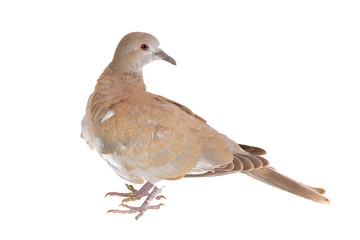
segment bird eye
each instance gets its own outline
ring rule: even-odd
[[[150,47],[146,44],[142,44],[141,47],[141,48],[143,51],[147,51],[149,48]]]

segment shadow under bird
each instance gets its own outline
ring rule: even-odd
[[[119,176],[132,183],[139,184],[145,184],[138,190],[134,189],[132,185],[126,185],[130,192],[126,193],[111,192],[106,195],[124,197],[121,205],[125,209],[108,211],[115,213],[137,213],[136,219],[142,216],[147,209],[158,209],[163,204],[151,205],[152,200],[164,198],[160,193],[161,189],[154,185],[161,180],[176,180],[186,177],[206,177],[219,176],[235,173],[243,173],[265,183],[313,201],[326,204],[330,201],[323,196],[325,190],[321,188],[314,188],[294,180],[276,171],[262,155],[266,153],[263,149],[255,147],[239,144],[209,126],[204,119],[195,114],[188,108],[170,99],[147,92],[143,79],[142,68],[153,60],[164,60],[176,66],[175,60],[166,54],[159,46],[159,41],[149,33],[134,32],[124,36],[118,45],[112,61],[106,68],[97,81],[95,89],[89,98],[86,109],[86,114],[82,122],[82,136],[91,148],[95,148],[100,155]],[[129,206],[126,202],[138,200],[147,197],[140,207]]]

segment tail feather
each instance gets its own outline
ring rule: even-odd
[[[268,184],[299,196],[313,201],[325,204],[329,204],[330,202],[328,199],[321,195],[325,193],[325,190],[321,188],[314,188],[306,185],[302,183],[296,181],[278,172],[274,168],[268,167],[263,168],[244,173],[258,180]]]

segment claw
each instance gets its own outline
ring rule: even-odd
[[[148,206],[148,209],[158,209],[162,206],[165,206],[163,205],[165,204],[161,203],[157,205]]]
[[[166,197],[162,195],[160,195],[155,198],[156,200],[165,199],[166,201]]]
[[[131,191],[130,193],[124,193],[110,192],[105,195],[105,197],[110,196],[114,196],[125,197],[119,206],[121,207],[128,208],[128,210],[110,210],[106,213],[114,213],[125,214],[140,213],[134,218],[137,220],[143,215],[146,210],[151,209],[158,209],[162,206],[165,206],[162,203],[157,205],[150,205],[150,202],[155,199],[158,200],[162,199],[166,199],[166,197],[162,195],[157,195],[163,190],[156,187],[149,182],[147,182],[141,189],[137,190],[131,185],[127,184],[125,184],[127,188],[127,189]],[[133,207],[126,204],[124,203],[131,201],[135,201],[140,199],[146,196],[148,197],[146,199],[140,207]],[[149,191],[153,186],[154,188],[150,194]]]
[[[141,211],[135,218],[137,221],[142,215],[143,217],[144,212],[145,211]]]

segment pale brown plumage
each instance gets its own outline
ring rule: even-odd
[[[208,125],[205,120],[195,114],[188,108],[172,100],[147,92],[143,81],[142,70],[143,66],[153,60],[162,59],[174,64],[175,61],[158,48],[159,43],[155,37],[145,33],[132,33],[125,36],[118,45],[113,60],[105,70],[98,80],[94,93],[89,98],[84,119],[82,123],[82,135],[91,147],[96,149],[118,175],[133,183],[143,183],[147,181],[154,183],[160,180],[173,180],[185,177],[194,177],[217,176],[238,172],[242,172],[252,177],[271,185],[292,193],[317,202],[328,203],[328,199],[322,196],[325,190],[310,187],[286,177],[270,167],[268,161],[261,156],[266,153],[263,149],[239,144],[221,134]],[[142,49],[143,44],[148,46],[147,50]]]

